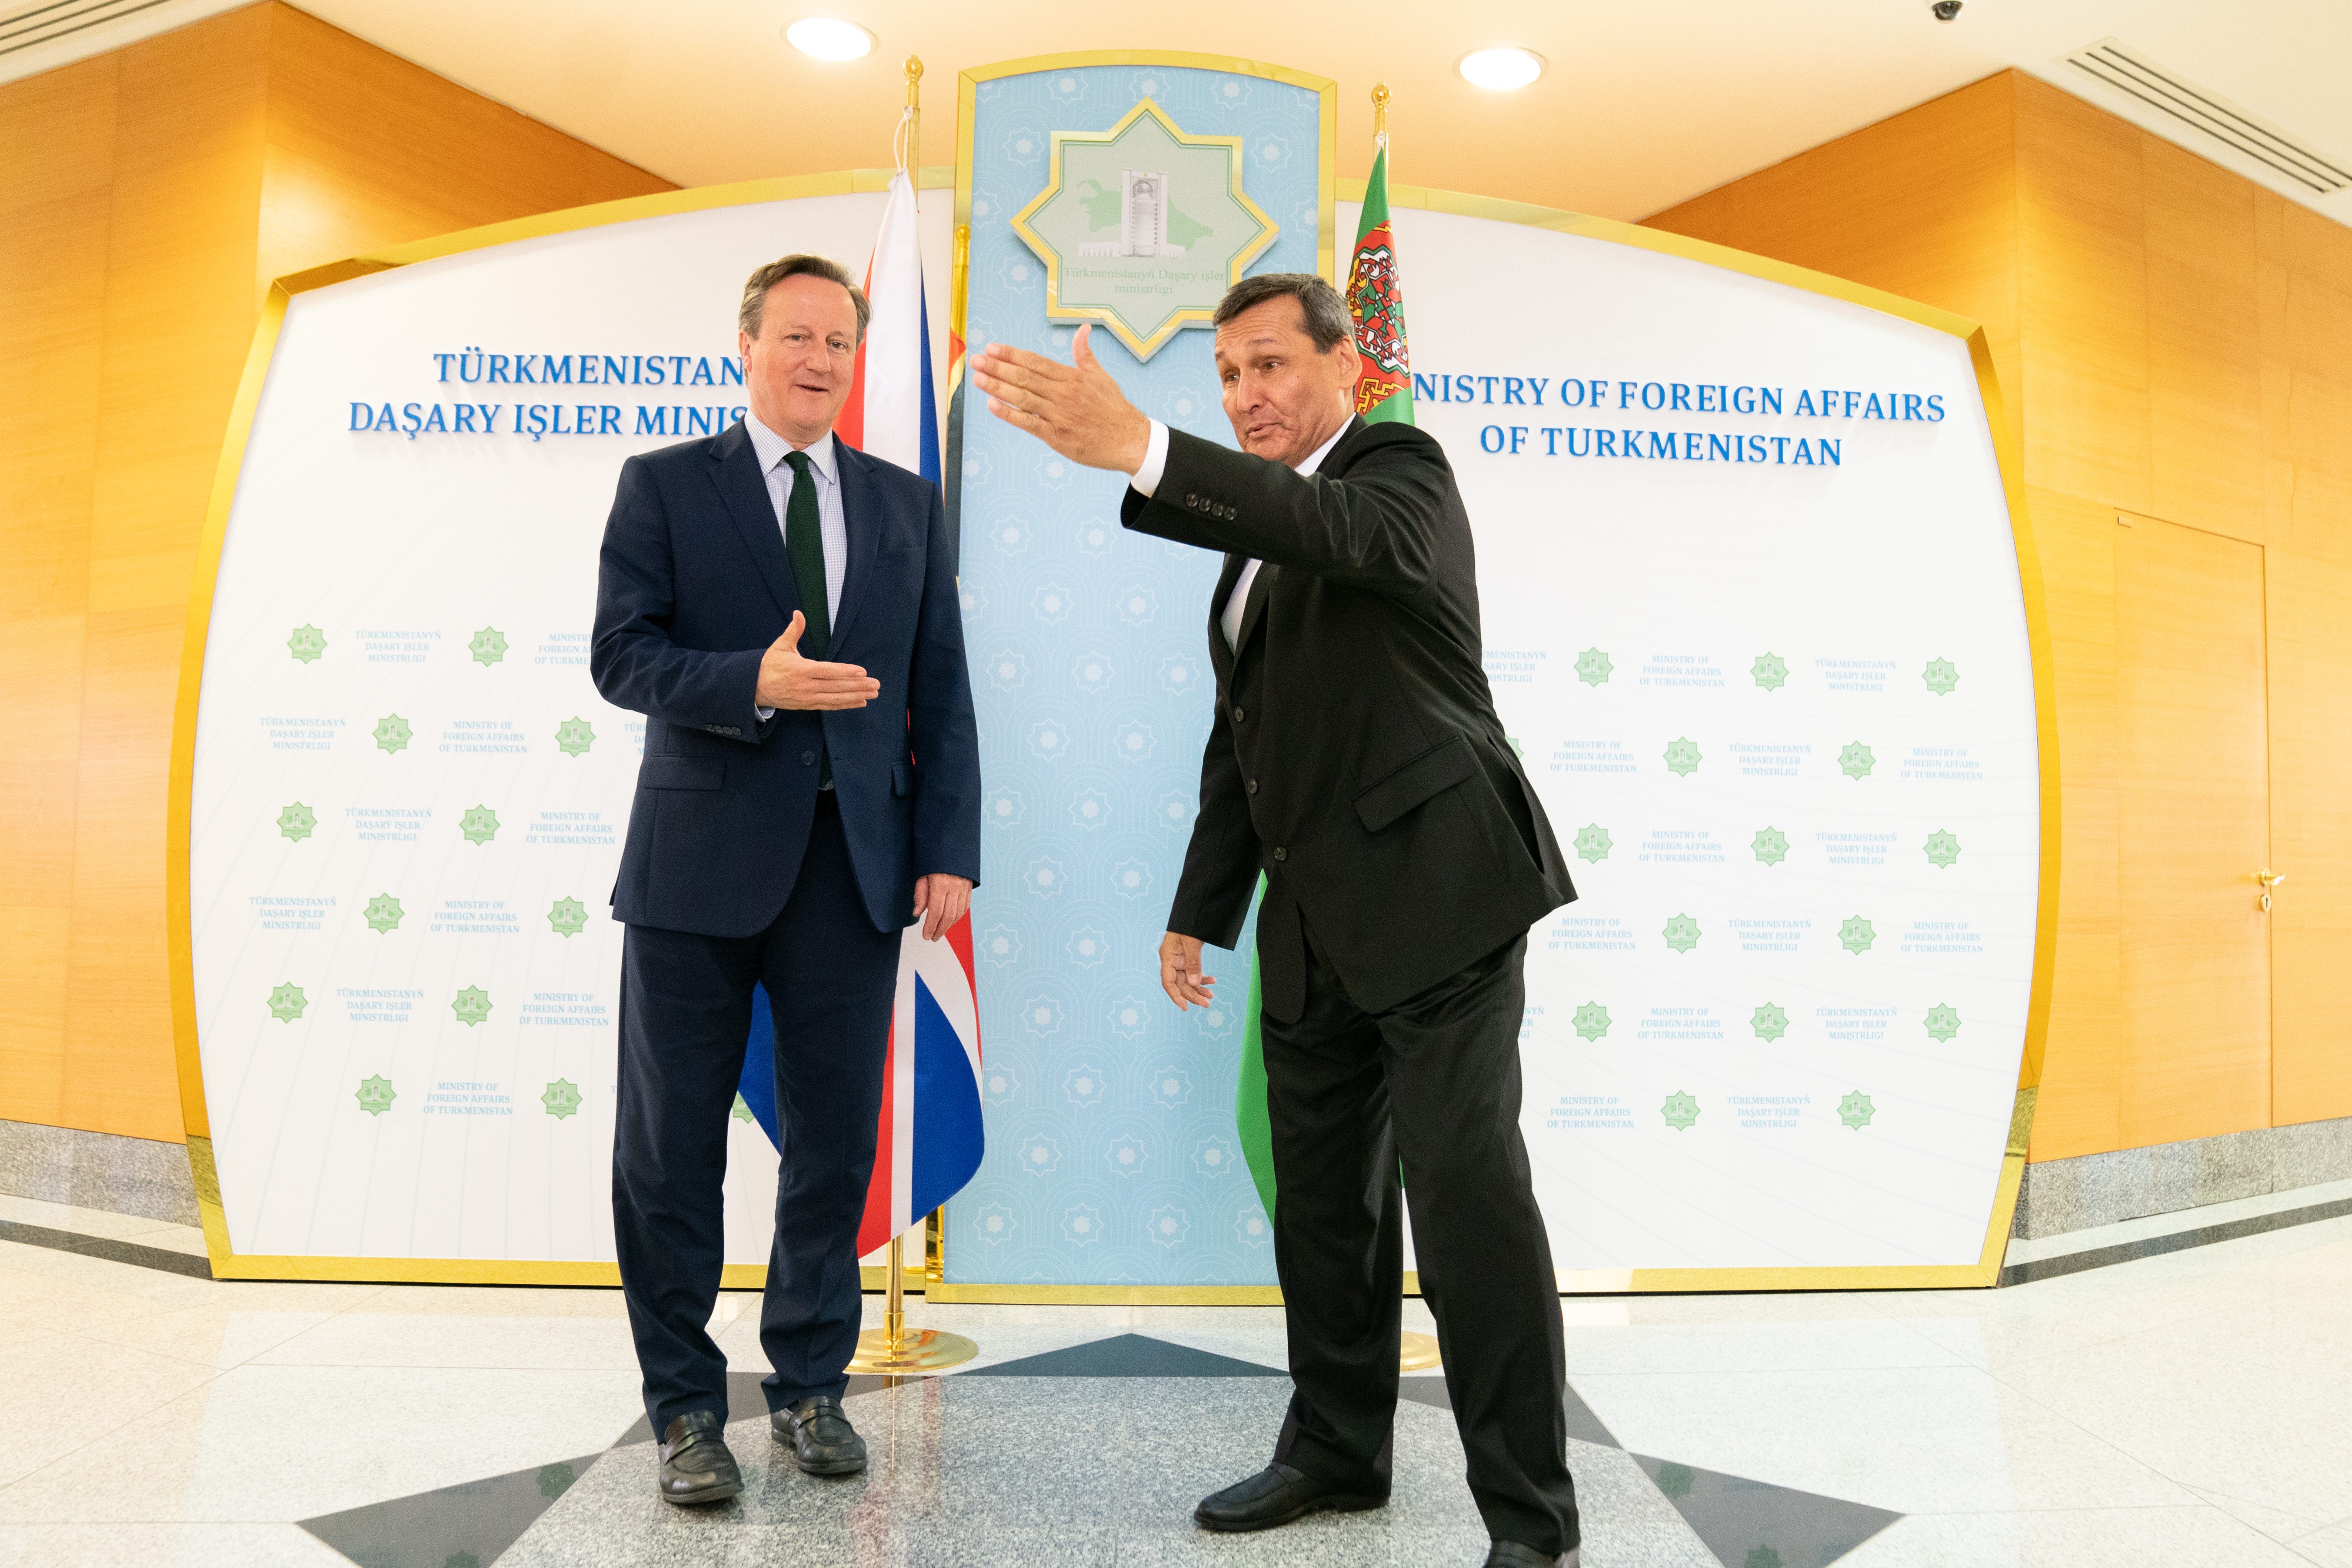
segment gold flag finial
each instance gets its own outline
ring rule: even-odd
[[[1385,81],[1375,84],[1370,94],[1374,116],[1374,130],[1376,143],[1384,147],[1388,138],[1388,112],[1391,93]]]
[[[919,107],[919,84],[923,73],[924,68],[919,57],[910,54],[905,60],[903,68],[908,89],[908,101],[909,107]]]
[[[906,84],[906,102],[901,121],[904,146],[898,158],[898,167],[910,171],[910,177],[919,180],[919,122],[920,119],[919,83],[924,68],[919,58],[910,54],[904,61],[903,68]]]

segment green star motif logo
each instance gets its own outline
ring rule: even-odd
[[[1776,654],[1768,652],[1758,657],[1751,665],[1751,674],[1757,686],[1767,690],[1776,690],[1785,685],[1789,675],[1789,667],[1785,659]]]
[[[1596,1002],[1591,1002],[1579,1007],[1574,1016],[1574,1026],[1579,1035],[1589,1042],[1604,1037],[1612,1023],[1608,1007]]]
[[[1768,1545],[1760,1545],[1750,1550],[1741,1568],[1784,1568],[1782,1560],[1777,1550]]]
[[[748,1124],[755,1124],[755,1116],[740,1091],[735,1098],[732,1109],[730,1113],[734,1119]]]
[[[1662,1107],[1662,1115],[1665,1122],[1678,1131],[1686,1131],[1695,1124],[1700,1114],[1700,1108],[1696,1099],[1687,1093],[1679,1090],[1666,1098]]]
[[[1956,689],[1959,677],[1956,666],[1947,659],[1937,658],[1927,662],[1923,670],[1923,681],[1928,689],[1938,696],[1948,695]]]
[[[575,1482],[576,1475],[572,1465],[566,1462],[559,1462],[541,1467],[537,1476],[537,1485],[541,1496],[551,1499],[558,1498]]]
[[[547,915],[552,931],[567,937],[584,931],[588,918],[588,911],[583,903],[570,896],[554,900]]]
[[[287,645],[293,658],[307,664],[321,658],[326,647],[326,640],[321,630],[314,626],[305,625],[293,629],[288,639]]]
[[[1613,841],[1608,830],[1597,824],[1589,824],[1575,836],[1574,847],[1580,858],[1588,862],[1594,863],[1606,859],[1613,847]]]
[[[307,1005],[307,999],[301,987],[289,982],[278,985],[269,994],[268,1005],[273,1017],[281,1022],[290,1022],[300,1018]]]
[[[1678,952],[1686,953],[1696,948],[1699,942],[1701,933],[1696,920],[1685,914],[1677,914],[1667,921],[1663,931],[1666,945]]]
[[[1277,236],[1276,223],[1244,192],[1244,161],[1270,166],[1289,153],[1276,142],[1189,134],[1149,97],[1107,131],[1052,131],[1048,183],[1013,219],[1013,226],[1045,268],[1046,314],[1055,321],[1091,319],[1116,335],[1139,360],[1147,360],[1189,322],[1205,324],[1223,293]],[[1024,266],[1007,274],[1025,283],[1030,269]]]
[[[368,902],[365,909],[365,919],[370,928],[380,933],[386,933],[397,929],[403,920],[404,912],[399,900],[394,896],[387,893],[376,896]]]
[[[1948,1042],[1955,1037],[1961,1027],[1961,1019],[1958,1011],[1948,1005],[1939,1004],[1930,1009],[1926,1016],[1924,1023],[1927,1033],[1940,1043]]]
[[[1869,1096],[1857,1089],[1843,1097],[1839,1103],[1838,1111],[1842,1121],[1850,1128],[1857,1131],[1870,1123],[1874,1114],[1874,1107]]]
[[[1586,650],[1578,657],[1574,666],[1577,676],[1583,683],[1595,687],[1607,682],[1614,669],[1610,657],[1605,651],[1594,647]]]
[[[1874,755],[1869,746],[1857,741],[1845,746],[1841,752],[1839,761],[1842,771],[1849,777],[1858,781],[1869,775],[1874,767]]]
[[[1939,868],[1948,868],[1958,859],[1961,847],[1958,838],[1948,831],[1938,830],[1928,837],[1924,847],[1927,858]]]
[[[560,750],[569,756],[583,755],[589,752],[594,740],[594,733],[591,723],[575,717],[558,725],[555,737]]]
[[[413,731],[405,720],[397,714],[390,714],[380,720],[373,731],[374,742],[378,748],[389,754],[397,752],[406,748],[413,736]]]
[[[1699,747],[1685,736],[1668,743],[1663,756],[1669,770],[1679,776],[1686,776],[1697,770],[1703,759],[1703,754]]]
[[[1768,826],[1757,832],[1750,844],[1757,860],[1769,866],[1778,865],[1786,858],[1790,845],[1786,834],[1776,827]]]
[[[359,1086],[354,1097],[362,1110],[372,1116],[379,1116],[389,1110],[396,1096],[390,1080],[379,1076],[364,1079]]]
[[[559,1079],[547,1085],[541,1098],[542,1103],[550,1116],[559,1120],[569,1118],[576,1113],[582,1103],[582,1097],[577,1086],[566,1079]]]
[[[1845,951],[1857,955],[1870,950],[1874,942],[1874,930],[1870,921],[1858,915],[1843,921],[1840,930],[1840,941]]]
[[[1670,1499],[1679,1499],[1688,1495],[1695,1486],[1695,1473],[1687,1467],[1669,1460],[1661,1463],[1655,1480],[1658,1487]]]
[[[316,817],[311,808],[297,801],[284,807],[277,819],[277,825],[282,836],[289,840],[299,841],[310,836],[316,825]]]
[[[460,820],[461,834],[470,842],[479,845],[488,843],[495,837],[499,826],[499,817],[493,809],[478,805],[463,814]]]
[[[1786,1034],[1789,1021],[1785,1010],[1777,1004],[1769,1003],[1757,1006],[1751,1016],[1751,1028],[1758,1038],[1769,1042],[1778,1040]]]
[[[492,1009],[491,999],[487,992],[478,987],[468,986],[460,990],[453,1000],[452,1010],[457,1021],[469,1026],[478,1026],[486,1022]]]
[[[486,626],[476,633],[468,646],[471,658],[487,668],[501,661],[507,653],[509,645],[503,635],[494,626]]]

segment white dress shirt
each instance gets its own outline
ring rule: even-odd
[[[1131,487],[1147,499],[1152,498],[1164,474],[1169,447],[1169,429],[1161,421],[1152,420],[1144,460],[1131,479]],[[1237,649],[1240,626],[1250,591],[1263,562],[1254,557],[1245,563],[1218,621],[1230,647]],[[1303,476],[1313,475],[1352,423],[1350,418],[1293,470]]]
[[[828,629],[837,624],[847,552],[845,522],[839,481],[835,437],[830,431],[804,448],[798,448],[747,412],[743,418],[782,532],[786,529],[787,506],[796,476],[785,458],[793,450],[805,450],[816,487],[822,550],[824,557]],[[764,723],[775,710],[760,706],[754,710]]]

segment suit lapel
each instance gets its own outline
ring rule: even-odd
[[[1208,621],[1208,638],[1213,668],[1221,685],[1230,680],[1234,662],[1234,650],[1228,647],[1222,627],[1222,615],[1247,559],[1242,556],[1228,553],[1211,599]]]
[[[883,520],[876,514],[878,500],[866,456],[842,440],[836,433],[835,443],[836,475],[840,485],[847,553],[839,611],[831,628],[831,650],[836,658],[861,604],[878,546]]]
[[[1261,563],[1245,601],[1237,636],[1234,655],[1236,660],[1247,647],[1265,614],[1272,581],[1281,569],[1270,563]]]
[[[768,590],[787,622],[802,606],[784,552],[782,529],[745,426],[740,420],[713,442],[710,450],[712,479]]]

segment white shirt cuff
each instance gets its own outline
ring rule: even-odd
[[[1148,500],[1152,497],[1164,474],[1170,443],[1169,428],[1160,421],[1152,419],[1147,450],[1141,465],[1130,479],[1131,487]]]
[[[775,709],[755,706],[755,712],[759,721],[764,722],[770,720],[773,715]]]

